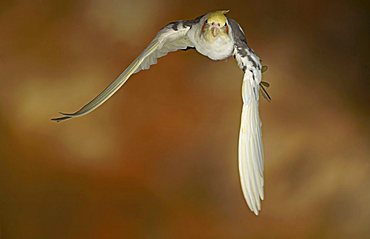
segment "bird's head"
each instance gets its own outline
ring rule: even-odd
[[[213,41],[217,38],[220,37],[229,37],[229,25],[228,27],[227,19],[225,15],[230,10],[220,10],[222,11],[218,11],[212,12],[207,14],[201,30],[202,33],[204,37],[207,41]]]

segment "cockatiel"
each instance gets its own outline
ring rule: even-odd
[[[239,136],[239,170],[242,192],[250,209],[257,215],[261,209],[261,201],[264,197],[263,189],[264,185],[263,170],[264,172],[263,157],[263,149],[261,131],[261,124],[258,107],[259,103],[259,89],[269,100],[269,97],[263,86],[268,86],[267,83],[262,82],[262,71],[266,70],[262,65],[260,59],[248,45],[243,31],[239,24],[234,20],[225,16],[228,11],[214,11],[191,20],[181,20],[169,23],[168,25],[161,29],[149,45],[112,83],[90,102],[74,113],[61,113],[62,117],[51,119],[55,121],[61,121],[82,116],[91,112],[97,108],[110,98],[132,75],[142,70],[149,69],[150,66],[157,63],[157,59],[171,52],[179,50],[195,49],[196,51],[212,60],[222,60],[227,58],[233,56],[244,73],[242,88],[242,94],[243,104],[241,118],[241,124]]]

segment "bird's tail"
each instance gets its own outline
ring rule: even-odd
[[[245,74],[243,82],[242,92],[244,105],[242,109],[240,133],[239,138],[239,171],[242,189],[244,196],[250,209],[257,215],[261,208],[261,201],[264,197],[263,186],[264,186],[263,173],[264,169],[263,162],[263,150],[261,128],[261,122],[258,109],[259,103],[259,85],[253,80]]]

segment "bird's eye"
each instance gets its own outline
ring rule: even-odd
[[[204,22],[208,24],[208,19]]]
[[[227,24],[225,21],[224,27],[228,25]]]

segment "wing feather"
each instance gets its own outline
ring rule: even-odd
[[[264,196],[263,189],[264,184],[263,173],[263,156],[262,145],[261,124],[258,113],[258,99],[255,98],[253,88],[259,85],[253,86],[249,78],[248,74],[245,74],[243,82],[243,105],[241,119],[241,124],[239,136],[239,170],[241,179],[242,183],[242,190],[244,195],[247,200],[249,206],[252,211],[257,215],[261,208],[260,200],[263,200]]]
[[[232,30],[232,34],[235,42],[234,53],[235,58],[239,66],[244,72],[242,90],[243,108],[242,106],[241,123],[239,137],[239,169],[242,191],[248,205],[251,210],[257,215],[261,209],[261,202],[264,198],[264,194],[263,190],[264,184],[263,173],[264,169],[263,162],[263,151],[261,127],[261,123],[258,110],[259,102],[259,93],[261,78],[261,64],[259,58],[248,46],[244,33],[238,23],[232,19],[228,19],[230,25]]]
[[[150,66],[157,63],[157,59],[166,55],[171,52],[181,49],[185,49],[189,47],[193,47],[191,42],[187,39],[186,34],[191,27],[191,23],[196,22],[192,21],[179,21],[171,23],[159,31],[157,35],[144,51],[120,74],[114,81],[97,96],[79,110],[73,113],[59,113],[63,116],[51,119],[58,122],[68,119],[82,116],[91,112],[97,108],[110,98],[113,94],[117,92],[130,77],[132,75],[142,70],[150,69]]]

